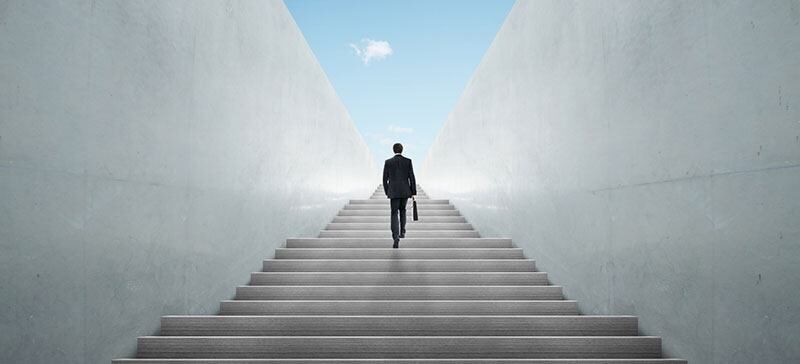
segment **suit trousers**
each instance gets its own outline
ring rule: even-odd
[[[408,198],[390,198],[391,216],[391,226],[392,236],[393,240],[398,240],[400,234],[405,234],[406,218],[406,207]],[[397,219],[399,214],[399,220]]]

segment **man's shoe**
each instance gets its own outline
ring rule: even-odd
[[[405,233],[404,232],[400,234],[399,237],[400,238],[404,238]]]
[[[393,248],[396,249],[398,248],[399,240],[400,239],[395,239],[394,241]]]

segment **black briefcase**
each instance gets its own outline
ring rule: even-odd
[[[413,221],[418,221],[418,212],[416,200],[412,197],[412,208],[413,212],[412,213],[413,217]]]

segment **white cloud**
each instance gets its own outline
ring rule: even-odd
[[[391,124],[388,128],[389,131],[393,133],[413,133],[413,128],[403,127],[399,127],[392,125]]]
[[[366,38],[361,40],[361,47],[355,44],[351,43],[349,45],[355,52],[356,55],[362,60],[365,65],[368,65],[371,60],[381,60],[394,53],[388,41],[378,41]]]
[[[380,131],[375,132],[367,131],[363,133],[364,137],[371,142],[383,146],[391,146],[395,143],[403,143],[401,134],[408,134],[413,133],[413,128],[399,127],[393,125],[389,125],[386,132]],[[404,146],[409,147],[404,142]]]

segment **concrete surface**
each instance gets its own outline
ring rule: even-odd
[[[156,334],[161,314],[217,313],[219,300],[228,299],[288,236],[312,237],[351,197],[369,196],[378,180],[367,147],[281,1],[48,1],[0,0],[0,363],[109,363],[112,358],[133,356],[137,336]]]
[[[566,298],[579,300],[583,314],[629,314],[638,316],[642,335],[662,335],[665,356],[686,358],[691,363],[800,363],[800,90],[800,2],[795,0],[771,1],[554,1],[518,1],[431,149],[418,178],[432,197],[449,199],[485,237],[511,237],[555,284],[563,285]]]
[[[227,363],[242,358],[282,362],[279,358],[293,358],[300,362],[327,362],[331,359],[363,359],[367,362],[377,362],[392,358],[412,360],[422,363],[444,359],[461,362],[484,357],[487,363],[506,363],[499,358],[524,358],[527,363],[555,362],[546,358],[560,358],[573,363],[613,357],[605,364],[620,364],[620,357],[659,363],[683,363],[687,361],[661,360],[661,338],[639,336],[636,316],[577,316],[577,303],[563,299],[562,287],[550,284],[544,272],[533,272],[534,264],[519,272],[520,263],[530,262],[514,247],[491,248],[491,239],[478,239],[483,246],[479,248],[448,247],[417,249],[405,247],[406,239],[401,239],[400,248],[365,249],[359,246],[328,248],[278,248],[274,259],[264,261],[265,272],[254,272],[248,285],[238,286],[235,300],[222,301],[222,315],[164,315],[159,336],[139,336],[138,360],[116,359],[114,363],[148,363],[147,358],[160,362],[168,357],[183,363],[192,363],[191,359],[208,359],[209,363]],[[503,264],[497,264],[488,272],[474,271],[474,266],[485,266],[490,260],[487,252],[504,253]],[[293,267],[295,271],[283,271],[275,266]],[[518,281],[518,275],[527,275],[527,282]],[[455,238],[443,238],[441,242],[451,242]],[[459,284],[466,278],[471,280],[469,284]],[[347,260],[347,266],[334,264]],[[323,265],[326,271],[316,272]],[[294,276],[294,282],[284,279]]]

